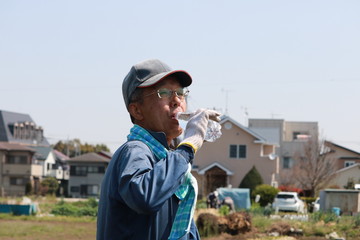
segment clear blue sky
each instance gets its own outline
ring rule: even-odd
[[[260,1],[227,0],[223,1],[203,0],[167,1],[125,1],[57,0],[51,1],[1,0],[0,7],[0,109],[10,111],[30,114],[36,123],[44,128],[46,137],[53,143],[59,140],[79,138],[84,142],[107,144],[113,151],[124,142],[131,124],[123,102],[121,88],[122,80],[133,64],[148,58],[159,58],[173,67],[187,70],[193,77],[189,108],[215,108],[229,115],[246,126],[245,109],[248,113],[248,118],[280,118],[289,121],[317,121],[324,137],[341,145],[360,151],[360,0],[279,1],[264,0]]]

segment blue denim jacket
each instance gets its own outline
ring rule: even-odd
[[[179,204],[179,200],[174,194],[177,189],[181,184],[182,178],[186,172],[188,167],[188,163],[192,162],[194,155],[192,149],[186,146],[182,146],[173,151],[169,151],[167,158],[158,161],[147,145],[139,141],[128,141],[117,150],[112,159],[106,171],[101,187],[101,192],[98,211],[97,228],[97,240],[125,239],[144,240],[163,240],[168,239],[176,212]],[[190,233],[182,239],[200,239],[197,229],[193,221],[191,225]],[[169,150],[164,133],[149,132]]]

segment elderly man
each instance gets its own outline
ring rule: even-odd
[[[219,121],[219,114],[214,111],[201,109],[188,121],[184,134],[183,140],[177,145],[175,140],[184,132],[176,118],[176,113],[186,111],[186,97],[189,92],[187,88],[192,82],[192,78],[187,72],[180,70],[172,70],[163,62],[154,59],[141,62],[133,66],[123,82],[123,95],[126,106],[134,125],[128,136],[128,141],[119,148],[114,155],[108,167],[102,183],[98,214],[97,235],[97,240],[124,239],[149,240],[182,239],[200,239],[193,217],[197,194],[197,186],[195,178],[190,173],[192,161],[197,150],[202,146],[209,118]]]

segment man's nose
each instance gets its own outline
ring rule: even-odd
[[[172,92],[171,101],[171,106],[179,106],[182,100],[181,97],[178,97],[175,92]]]

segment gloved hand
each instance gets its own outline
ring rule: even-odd
[[[200,109],[195,112],[195,113],[189,120],[186,126],[186,128],[184,134],[184,138],[182,142],[178,145],[187,145],[193,148],[195,154],[197,150],[202,146],[206,132],[208,124],[209,119],[210,119],[217,122],[221,121],[219,116],[222,115],[214,110]]]

